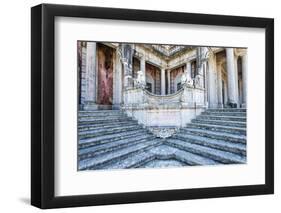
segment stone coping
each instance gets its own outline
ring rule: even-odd
[[[125,106],[120,107],[124,110],[175,110],[192,109],[204,109],[208,108],[204,105],[202,104],[185,104],[177,103],[175,104],[172,103],[168,104],[160,105],[142,104],[132,104]]]

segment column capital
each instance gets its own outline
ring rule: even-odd
[[[238,56],[242,57],[246,55],[247,55],[247,50],[244,48],[234,48],[234,52],[235,56],[240,57]]]

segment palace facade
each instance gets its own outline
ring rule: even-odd
[[[173,45],[113,43],[78,41],[78,100],[79,104],[78,123],[78,170],[160,167],[195,165],[239,164],[246,162],[247,65],[247,48],[204,47]]]
[[[247,49],[241,48],[201,47],[170,45],[104,43],[88,42],[78,41],[79,105],[80,109],[88,110],[99,109],[123,109],[129,116],[133,116],[143,124],[149,126],[183,126],[205,109],[210,108],[246,108],[247,102]],[[165,121],[168,117],[175,120],[172,122]]]

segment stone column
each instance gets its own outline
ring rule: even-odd
[[[207,70],[206,72],[207,64],[205,60],[202,64],[204,76],[204,86],[205,84],[204,91],[204,104],[207,108],[208,106],[208,94],[207,87],[208,89],[207,74]]]
[[[246,54],[242,56],[242,87],[243,91],[242,92],[243,96],[242,107],[245,108],[247,107],[247,67],[248,59],[247,52]]]
[[[222,68],[222,64],[220,64],[222,63],[218,64],[217,69],[217,82],[218,98],[218,107],[221,108],[223,107],[223,103],[222,90],[222,70],[221,72]]]
[[[187,61],[189,62],[186,62],[186,71],[190,79],[191,79],[191,68],[192,70],[191,65],[191,61]]]
[[[84,109],[88,110],[89,109],[96,109],[96,83],[96,43],[94,42],[87,42],[86,53],[86,59],[85,63],[86,67],[85,74],[84,79],[85,77],[85,102]]]
[[[113,74],[113,109],[120,109],[121,104],[122,100],[122,69],[121,56],[119,52],[119,47],[117,47],[116,50],[115,64],[114,69],[115,67]]]
[[[170,94],[171,88],[171,83],[170,74],[171,70],[170,69],[168,70],[167,71],[168,85],[167,84],[168,90],[168,94]]]
[[[146,66],[145,57],[143,56],[141,57],[140,68],[144,75],[145,81],[146,79]]]
[[[239,89],[238,78],[239,80],[238,73],[238,58],[234,53],[234,61],[235,67],[234,65],[235,69],[235,86],[237,105],[238,109],[240,106],[240,100],[239,93]]]
[[[161,70],[161,95],[165,95],[165,70],[163,67]]]
[[[216,70],[216,59],[214,55],[211,55],[208,60],[208,84],[207,82],[208,88],[208,93],[209,107],[212,108],[217,108],[217,94],[216,83],[217,79]]]
[[[132,69],[129,65],[127,60],[125,59],[123,59],[124,75],[124,87],[125,89],[129,89],[133,87]]]
[[[233,48],[226,48],[226,60],[227,68],[228,86],[228,103],[229,103],[231,107],[237,107],[237,86],[236,82],[237,76],[236,78],[237,73],[235,69],[235,63],[234,52]]]
[[[86,100],[89,101],[95,101],[95,79],[95,73],[96,55],[96,43],[94,42],[88,42],[87,45],[87,50],[86,67],[86,71],[87,87],[87,91]]]
[[[133,50],[131,46],[132,45],[127,44],[123,44],[125,45],[122,45],[122,61],[124,69],[124,88],[127,90],[133,88],[133,84],[132,67],[132,62]]]

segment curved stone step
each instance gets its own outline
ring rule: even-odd
[[[185,151],[189,152],[212,159],[219,162],[224,164],[239,163],[239,164],[246,163],[246,157],[228,152],[208,147],[190,143],[186,141],[184,141],[177,139],[169,138],[165,140],[167,140],[167,144]]]
[[[192,128],[182,128],[180,131],[181,133],[195,135],[209,138],[214,139],[228,141],[228,142],[241,143],[245,144],[246,142],[246,136],[233,134],[228,133],[224,133],[212,131]]]
[[[80,132],[79,131],[78,137],[79,135],[79,139],[92,138],[101,136],[106,135],[115,134],[130,131],[135,130],[139,130],[140,128],[140,127],[136,125],[132,125],[130,126],[121,126],[113,128],[108,128],[96,130],[91,130]]]
[[[81,139],[79,141],[79,148],[84,148],[89,147],[95,145],[111,142],[125,139],[133,137],[137,137],[144,134],[150,134],[147,130],[143,129],[138,129],[140,130],[129,131],[122,133],[103,136],[93,138]]]
[[[232,121],[227,121],[217,120],[213,120],[207,119],[209,120],[202,119],[196,118],[198,119],[193,119],[191,123],[195,123],[208,124],[217,125],[228,126],[239,127],[246,128],[246,122]]]
[[[126,140],[121,140],[107,143],[101,144],[94,146],[82,149],[79,149],[78,153],[79,157],[79,160],[82,160],[88,158],[95,157],[101,154],[108,153],[106,152],[111,152],[127,147],[135,145],[139,143],[146,142],[156,138],[150,135],[141,135],[140,137],[136,137],[132,136],[132,137]]]
[[[103,169],[106,166],[112,163],[112,162],[116,162],[126,158],[130,156],[135,155],[139,152],[141,152],[150,148],[150,147],[158,145],[162,141],[160,140],[153,140],[147,142],[141,143],[131,147],[126,147],[128,148],[118,150],[114,152],[106,153],[93,158],[82,160],[79,161],[79,170]]]
[[[220,116],[216,115],[218,116],[208,115],[200,115],[196,118],[206,120],[216,120],[229,121],[233,121],[246,122],[246,117],[230,116],[226,116],[222,115]]]
[[[227,142],[229,141],[217,140],[199,136],[193,135],[182,134],[178,133],[172,138],[183,140],[181,141],[186,141],[190,143],[191,143],[208,147],[218,149],[224,151],[231,152],[237,154],[246,156],[246,144]]]
[[[220,125],[216,125],[200,123],[190,123],[185,126],[188,128],[196,128],[208,130],[213,131],[229,133],[233,134],[246,135],[246,128],[236,127],[224,126]]]

